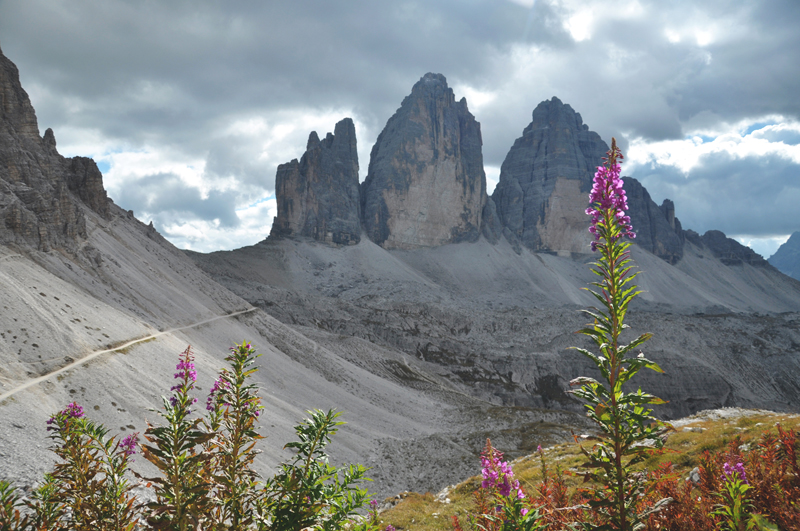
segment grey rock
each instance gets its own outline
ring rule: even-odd
[[[652,200],[646,189],[636,179],[626,176],[623,180],[629,206],[629,215],[631,219],[631,224],[636,234],[635,243],[670,263],[674,265],[683,257],[683,243],[680,233],[680,223],[675,216],[674,203],[670,200],[665,200],[660,207]]]
[[[482,215],[486,199],[486,183],[483,165],[480,125],[469,111],[465,98],[457,102],[443,75],[428,73],[416,83],[397,111],[388,121],[371,152],[368,174],[361,188],[363,224],[370,239],[385,248],[400,248],[433,247],[446,244],[477,240],[480,235]]]
[[[589,218],[584,214],[594,174],[608,148],[598,134],[589,130],[578,113],[554,97],[539,104],[532,114],[532,120],[511,148],[502,165],[499,181],[492,196],[502,225],[518,238],[525,247],[537,251],[588,252],[590,240],[588,234]]]
[[[701,478],[700,471],[699,467],[696,467],[691,470],[687,479],[687,481],[691,481],[694,485],[699,485]]]
[[[493,244],[497,244],[503,233],[503,228],[497,213],[496,206],[493,200],[489,196],[485,204],[482,216],[482,233],[487,240]]]
[[[276,194],[278,213],[274,220],[270,236],[274,238],[299,237],[309,237],[318,241],[336,244],[354,244],[359,242],[361,234],[357,147],[354,124],[350,118],[346,118],[336,124],[334,134],[329,133],[321,141],[315,132],[310,133],[306,152],[299,161],[295,159],[278,167],[276,178]]]
[[[709,249],[713,255],[726,265],[731,266],[740,265],[744,263],[754,266],[763,267],[771,267],[769,263],[761,256],[748,247],[741,244],[735,240],[727,237],[723,232],[716,230],[709,230],[703,236],[698,236],[696,232],[692,231],[686,231],[686,238]]]
[[[0,243],[12,243],[46,251],[52,248],[75,248],[78,242],[86,238],[86,218],[80,207],[81,202],[104,218],[108,216],[108,201],[102,182],[102,175],[92,160],[84,158],[67,159],[58,154],[54,132],[50,128],[40,138],[36,116],[27,94],[21,86],[17,67],[0,52]]]
[[[66,174],[69,189],[75,193],[86,205],[106,219],[110,217],[108,197],[103,185],[102,174],[94,161],[90,158],[76,156],[68,160],[68,170]],[[52,135],[52,130],[48,129],[47,131]],[[55,147],[55,141],[53,137],[53,147]]]
[[[800,280],[800,231],[793,233],[790,237],[768,260],[769,263],[788,276]]]

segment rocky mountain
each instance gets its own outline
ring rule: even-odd
[[[388,121],[372,150],[368,173],[361,189],[362,214],[365,231],[372,241],[388,249],[407,249],[419,247],[433,247],[446,244],[477,240],[480,234],[481,218],[486,198],[486,183],[482,157],[480,125],[469,111],[464,98],[457,102],[443,75],[428,73],[416,83],[397,111]]]
[[[581,117],[569,106],[554,97],[537,105],[532,114],[532,120],[510,149],[501,167],[499,181],[492,195],[498,217],[507,237],[517,239],[530,250],[569,253],[584,253],[589,249],[588,219],[580,205],[585,205],[597,165],[609,148],[596,133],[588,130]]]
[[[358,165],[358,159],[354,123],[349,117],[336,124],[334,134],[330,133],[321,141],[315,131],[310,134],[306,152],[299,161],[295,159],[278,167],[276,178],[276,191],[278,214],[274,219],[271,231],[271,237],[289,237],[293,236],[310,237],[317,241],[339,244],[354,244],[360,242],[361,230]]]
[[[580,408],[566,393],[569,379],[589,369],[580,359],[563,352],[582,319],[576,310],[594,303],[581,288],[591,282],[588,219],[584,211],[594,173],[608,147],[571,107],[554,98],[538,105],[529,124],[507,154],[493,198],[485,198],[480,220],[481,238],[471,229],[469,241],[450,240],[443,231],[437,240],[399,240],[389,228],[397,219],[376,232],[375,219],[389,220],[392,204],[419,222],[429,209],[428,198],[439,198],[439,166],[452,167],[435,156],[442,130],[456,139],[453,115],[436,109],[457,105],[442,76],[429,74],[418,82],[385,128],[372,152],[369,174],[360,191],[366,238],[348,250],[319,248],[305,238],[269,239],[256,246],[208,255],[191,254],[199,266],[226,287],[283,322],[376,343],[433,364],[441,377],[467,394],[502,406]],[[795,316],[763,329],[750,314],[800,311],[800,286],[769,266],[749,249],[713,230],[702,235],[683,229],[670,199],[657,205],[638,180],[624,178],[636,237],[633,255],[644,274],[638,280],[644,292],[635,304],[642,327],[660,330],[651,347],[664,365],[678,368],[675,376],[648,381],[671,404],[663,409],[664,416],[676,416],[720,405],[754,405],[784,407],[795,402],[797,363],[780,345],[800,343]],[[439,228],[452,228],[465,219],[463,202],[444,203],[437,210]],[[771,384],[754,389],[747,381],[729,373],[734,364],[739,374],[758,374]],[[742,355],[742,344],[757,346],[763,356]],[[403,234],[418,235],[426,223],[418,223]],[[456,160],[454,149],[449,149],[444,160]],[[402,202],[383,201],[388,197],[403,197]],[[365,206],[378,197],[380,207]],[[780,342],[770,335],[780,328]]]
[[[790,237],[768,260],[770,264],[785,274],[800,281],[800,232],[795,232]]]
[[[253,306],[211,278],[154,230],[106,199],[101,175],[89,158],[64,159],[57,154],[52,130],[40,137],[33,110],[12,63],[0,54],[3,69],[0,126],[0,213],[0,427],[0,477],[29,489],[56,460],[47,441],[46,420],[70,402],[78,402],[92,419],[106,425],[113,435],[144,431],[148,422],[159,422],[149,408],[158,406],[172,385],[177,355],[191,343],[198,375],[198,399],[210,387],[232,342],[248,339],[262,354],[254,377],[266,407],[261,416],[261,432],[267,436],[255,466],[260,473],[270,475],[278,462],[291,457],[282,445],[295,438],[294,426],[313,408],[344,410],[347,424],[340,429],[331,448],[333,462],[358,462],[372,467],[370,489],[382,497],[404,490],[432,491],[471,474],[488,432],[514,456],[533,444],[547,444],[567,438],[572,430],[585,430],[586,420],[572,412],[529,408],[509,408],[468,395],[439,375],[439,367],[390,347],[356,337],[345,337],[311,326],[285,324]],[[342,166],[334,175],[352,175],[356,161],[351,125],[343,120],[331,137],[310,143],[306,161],[287,181],[302,179],[311,191],[327,178],[321,169]],[[310,226],[326,230],[306,233],[311,244],[335,252],[365,245],[331,246],[332,234],[314,241],[314,235],[332,233],[330,223],[306,223],[316,212],[339,217],[337,198],[317,192],[316,203],[306,207],[300,232]],[[229,275],[259,270],[260,282],[296,274],[267,264],[241,262]],[[297,245],[295,239],[270,239],[279,250]],[[155,473],[143,458],[132,465],[147,476]]]
[[[52,131],[40,137],[33,110],[11,63],[3,57],[1,148],[0,286],[0,426],[0,476],[30,487],[55,459],[47,447],[45,420],[73,400],[114,433],[139,431],[158,419],[150,411],[172,385],[177,354],[192,344],[200,389],[208,389],[232,342],[249,339],[262,354],[255,377],[266,407],[260,421],[267,439],[255,464],[264,475],[289,454],[281,447],[295,435],[292,427],[309,408],[344,409],[346,422],[331,447],[334,460],[367,464],[379,497],[403,490],[433,491],[476,472],[477,457],[487,436],[512,457],[587,430],[581,405],[567,393],[569,378],[589,372],[581,357],[569,349],[585,319],[576,311],[593,301],[581,288],[593,279],[584,253],[537,252],[506,236],[500,204],[486,198],[480,158],[480,130],[463,101],[457,103],[440,75],[424,76],[384,131],[354,209],[355,139],[352,123],[345,119],[323,140],[312,134],[304,156],[282,168],[277,233],[260,244],[228,252],[203,254],[179,251],[154,230],[106,199],[101,176],[89,158],[64,159],[56,151]],[[682,231],[669,202],[648,204],[639,223],[664,224],[681,239],[683,254],[674,264],[638,244],[633,250],[644,292],[629,315],[633,334],[651,330],[656,337],[644,348],[668,373],[643,378],[644,388],[672,401],[657,413],[670,418],[710,407],[737,405],[789,410],[800,409],[800,284],[719,241]],[[429,202],[417,211],[416,224],[401,215],[423,191],[422,183],[451,197],[444,210]],[[356,242],[352,222],[360,204],[365,237]],[[366,205],[385,205],[374,211],[377,232],[367,230]],[[554,223],[552,195],[542,203]],[[146,461],[138,458],[133,466],[150,475]],[[646,229],[659,242],[666,228]]]
[[[502,165],[499,181],[491,197],[502,233],[514,246],[521,244],[533,251],[554,252],[566,256],[589,253],[590,240],[588,232],[589,220],[584,211],[595,172],[609,148],[607,144],[583,122],[581,116],[568,105],[554,97],[539,104],[532,113],[532,120],[510,149]],[[674,205],[668,200],[660,207],[653,201],[645,188],[636,180],[628,177],[625,181],[632,221],[637,233],[636,244],[675,265],[682,257],[681,225],[675,216]],[[500,235],[494,228],[495,238]]]
[[[86,219],[78,203],[83,203],[100,216],[109,217],[109,204],[102,182],[102,175],[94,162],[89,159],[79,157],[68,159],[58,155],[54,133],[50,128],[40,138],[36,115],[27,93],[21,88],[17,67],[0,52],[0,243],[12,242],[29,244],[45,252],[54,247],[75,247],[86,235]]]

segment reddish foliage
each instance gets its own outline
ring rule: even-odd
[[[747,494],[751,513],[758,513],[783,530],[800,530],[800,464],[798,460],[799,435],[793,430],[785,430],[778,424],[776,433],[767,433],[750,449],[738,438],[732,441],[725,450],[712,454],[705,451],[699,467],[700,480],[697,485],[679,476],[669,462],[649,472],[643,508],[651,507],[663,498],[673,498],[667,506],[647,517],[647,531],[718,531],[721,523],[711,513],[721,501],[720,495],[725,479],[723,468],[725,464],[744,463],[747,481],[751,487]],[[531,508],[538,508],[549,531],[571,530],[570,523],[594,521],[594,516],[585,504],[586,500],[581,492],[570,495],[561,472],[549,473],[542,457],[543,478],[534,492],[525,492]],[[483,525],[488,531],[496,528],[498,522],[491,522],[482,515],[492,514],[491,499],[479,488],[475,493],[475,511],[471,520],[474,529],[481,529],[474,524]],[[457,518],[453,516],[453,531],[464,531]]]
[[[700,483],[695,486],[692,482],[681,479],[672,472],[671,464],[666,464],[652,473],[648,497],[651,504],[663,497],[673,497],[673,502],[659,512],[649,516],[647,530],[674,530],[711,531],[717,530],[719,523],[710,514],[721,500],[718,495],[723,486],[723,466],[727,463],[744,462],[748,484],[752,487],[746,495],[751,505],[751,512],[761,514],[781,529],[790,530],[800,530],[800,471],[797,458],[798,439],[794,430],[785,431],[777,424],[778,434],[765,433],[755,448],[746,450],[739,438],[732,441],[726,450],[715,454],[705,452],[700,465]]]

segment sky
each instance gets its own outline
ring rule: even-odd
[[[622,173],[640,179],[657,203],[672,198],[683,227],[700,233],[717,228],[768,257],[800,226],[800,3],[796,0],[663,1],[609,0],[290,0],[280,1],[164,0],[0,0],[0,48],[19,67],[21,80],[35,107],[41,132],[52,127],[62,156],[92,156],[104,174],[104,185],[115,202],[156,228],[178,247],[207,252],[253,244],[267,237],[276,211],[274,184],[277,165],[302,157],[310,131],[325,135],[343,117],[352,117],[356,126],[361,180],[366,177],[372,144],[415,82],[427,72],[444,73],[457,99],[465,97],[482,130],[484,161],[490,193],[499,177],[501,163],[538,103],[554,96],[571,105],[608,144],[615,135],[627,158]]]

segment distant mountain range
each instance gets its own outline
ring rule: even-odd
[[[769,263],[785,274],[795,279],[800,280],[800,232],[795,232],[790,237],[768,260]]]
[[[590,370],[579,355],[564,349],[582,342],[573,332],[585,323],[577,310],[593,303],[582,288],[592,281],[586,204],[592,176],[607,146],[570,107],[556,98],[540,103],[503,163],[500,181],[491,197],[486,193],[480,126],[463,99],[458,102],[441,74],[425,74],[388,122],[372,150],[366,180],[359,184],[355,127],[346,117],[324,139],[312,131],[303,156],[279,167],[276,182],[278,213],[269,238],[253,247],[207,254],[182,252],[107,197],[98,168],[91,159],[61,157],[51,129],[40,136],[36,116],[14,66],[0,51],[0,349],[0,426],[0,475],[30,485],[53,459],[45,442],[45,419],[74,400],[113,430],[141,431],[171,384],[178,352],[193,344],[201,387],[207,390],[231,343],[249,338],[263,354],[257,376],[266,407],[262,420],[268,438],[257,464],[264,474],[285,456],[281,448],[305,409],[338,407],[347,413],[333,457],[373,465],[374,488],[383,495],[407,489],[433,490],[471,474],[486,437],[513,456],[587,428],[581,405],[567,393],[569,380]],[[642,377],[643,387],[670,401],[657,414],[672,418],[715,406],[748,406],[797,411],[800,407],[800,284],[717,230],[701,235],[682,228],[671,200],[657,206],[639,182],[625,178],[637,240],[633,250],[644,292],[629,315],[634,333],[652,331],[655,338],[644,348],[668,373]]]

